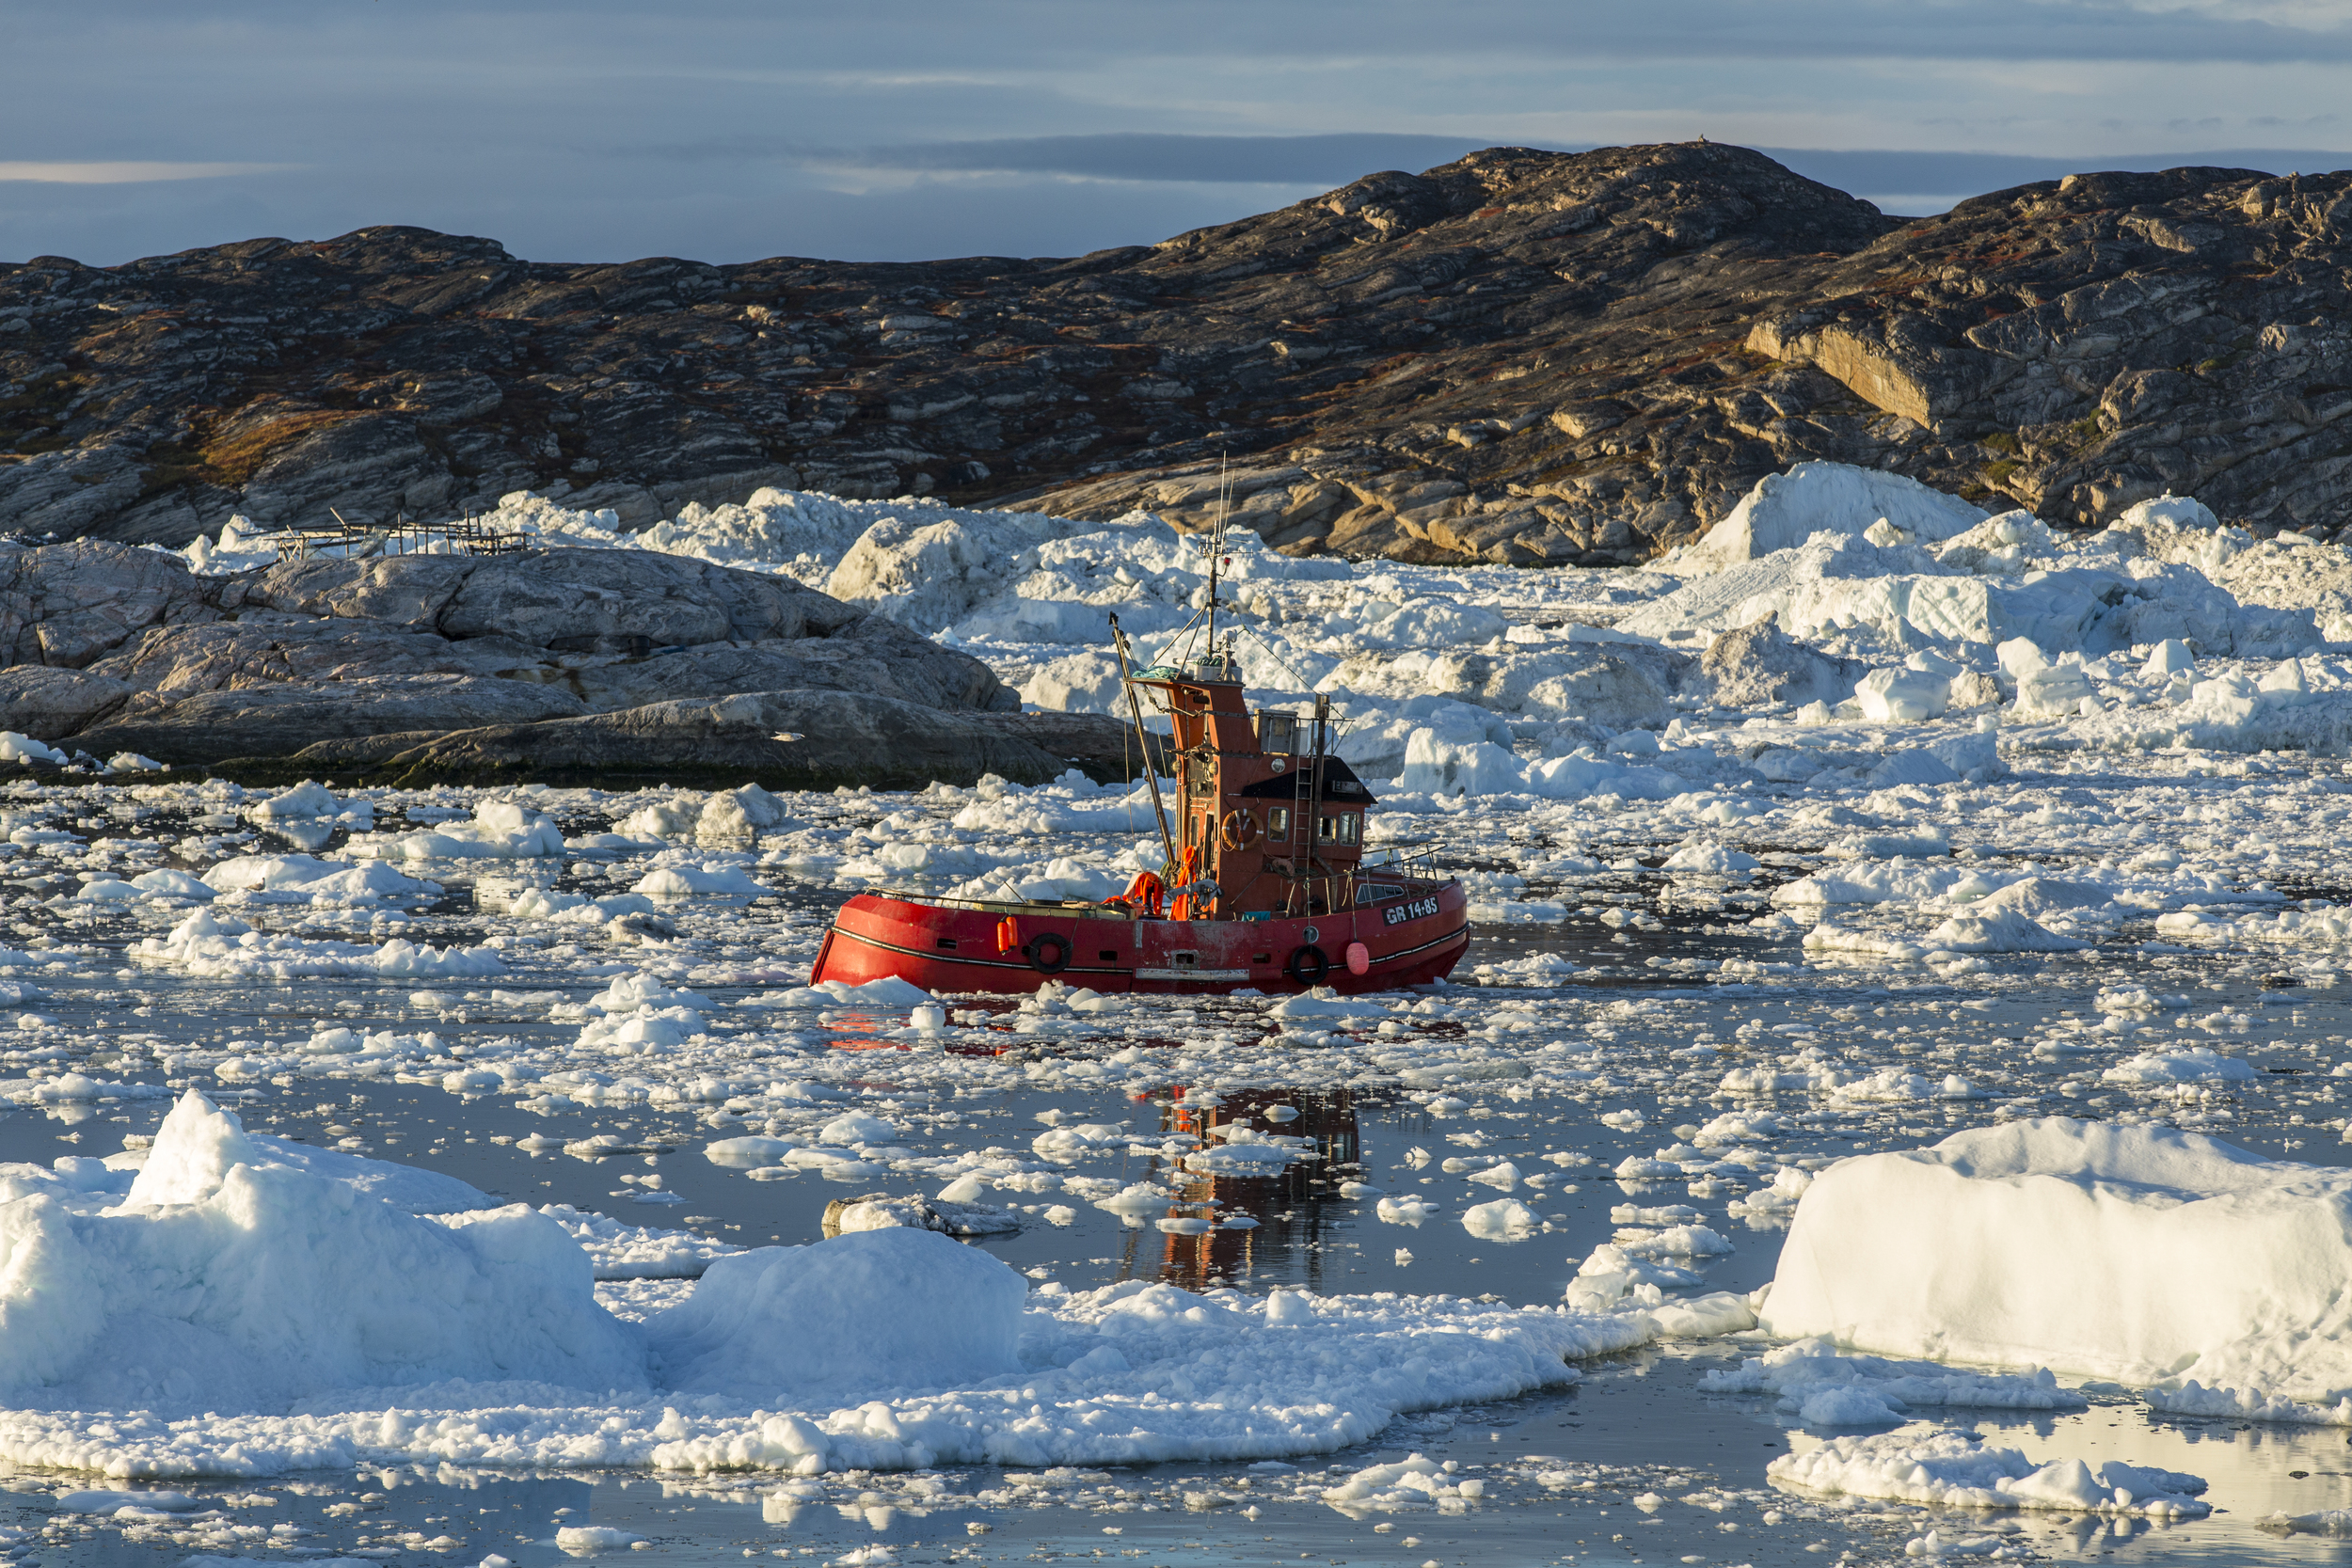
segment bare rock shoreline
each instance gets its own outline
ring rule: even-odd
[[[1074,767],[1116,778],[1128,744],[1123,726],[1091,716],[1020,715],[1018,700],[982,662],[782,578],[648,552],[551,549],[511,554],[295,561],[232,577],[199,578],[175,555],[81,540],[44,547],[0,543],[0,725],[102,761],[124,753],[262,782],[320,771],[409,782],[619,782],[704,774],[793,788],[973,782],[987,773],[1037,784]]]

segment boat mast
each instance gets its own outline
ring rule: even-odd
[[[1216,619],[1222,545],[1230,506],[1229,473],[1230,454],[1221,454],[1218,512],[1210,541],[1209,599],[1207,607],[1206,637],[1209,659],[1216,657]]]
[[[1143,753],[1147,779],[1154,807],[1155,819],[1162,838],[1167,866],[1172,871],[1177,867],[1177,861],[1159,786],[1156,763],[1148,731],[1145,727],[1130,670],[1127,637],[1119,626],[1116,613],[1109,614],[1109,622],[1121,672],[1122,686]]]
[[[1318,692],[1315,702],[1313,723],[1313,754],[1308,796],[1308,816],[1302,827],[1308,850],[1309,890],[1309,910],[1312,910],[1312,874],[1319,863],[1326,875],[1326,912],[1333,909],[1328,879],[1329,863],[1321,861],[1315,852],[1318,843],[1316,831],[1325,795],[1325,757],[1329,697]]]

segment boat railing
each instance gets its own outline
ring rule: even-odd
[[[1382,874],[1433,880],[1444,880],[1444,875],[1438,863],[1438,846],[1391,847],[1367,850],[1355,871],[1359,880],[1367,875]]]

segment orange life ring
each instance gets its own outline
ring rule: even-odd
[[[1229,812],[1220,823],[1219,841],[1230,851],[1242,851],[1256,840],[1259,828],[1254,813],[1239,808]]]

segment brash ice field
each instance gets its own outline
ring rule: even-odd
[[[1128,997],[1048,982],[1025,999],[805,981],[834,907],[857,890],[1101,899],[1162,859],[1147,783],[1120,761],[1108,612],[1160,654],[1203,602],[1211,546],[1146,511],[1104,522],[772,490],[644,529],[518,492],[490,519],[569,571],[655,580],[676,604],[839,601],[790,658],[851,636],[952,738],[928,788],[785,787],[791,731],[709,753],[702,788],[453,782],[499,763],[524,778],[556,725],[620,725],[638,660],[715,660],[717,647],[534,643],[458,668],[471,636],[410,627],[366,584],[292,604],[273,536],[236,523],[182,552],[8,545],[10,584],[147,582],[99,606],[80,665],[16,654],[5,819],[8,1116],[0,1118],[0,1552],[9,1563],[655,1560],[1300,1561],[2330,1560],[2352,1528],[2352,1202],[2337,1084],[2352,1068],[2342,957],[2352,935],[2352,555],[2289,531],[2260,540],[2182,496],[2142,500],[2098,532],[2061,531],[1880,471],[1815,462],[1763,480],[1708,533],[1634,570],[1299,559],[1228,534],[1219,565],[1252,705],[1299,710],[1328,695],[1379,835],[1466,881],[1474,941],[1450,980],[1393,992]],[[149,750],[328,700],[492,705],[532,687],[579,711],[326,736],[268,754],[316,769],[264,787]],[[398,690],[318,651],[362,634],[426,650]],[[1011,780],[971,750],[994,713],[1057,766]],[[1018,698],[958,687],[957,654]]]

